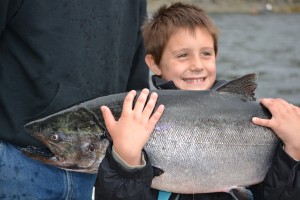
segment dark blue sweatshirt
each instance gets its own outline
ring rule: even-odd
[[[149,86],[148,81],[149,72],[144,62],[144,51],[140,29],[142,23],[146,16],[146,0],[133,0],[127,1],[111,0],[0,0],[0,7],[0,139],[22,146],[33,145],[41,146],[41,144],[25,133],[23,128],[24,124],[30,121],[47,115],[82,101],[100,96],[127,91],[131,89],[141,89]]]

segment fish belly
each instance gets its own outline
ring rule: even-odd
[[[261,182],[264,178],[271,164],[273,153],[278,143],[278,140],[274,133],[269,129],[252,124],[251,119],[254,116],[266,117],[262,111],[258,104],[248,105],[247,102],[238,103],[234,106],[232,102],[212,102],[211,100],[210,104],[191,109],[187,106],[179,106],[174,103],[165,105],[166,109],[145,147],[152,165],[163,170],[163,174],[154,178],[151,186],[156,189],[179,193],[195,193],[226,192],[231,186],[248,186]]]

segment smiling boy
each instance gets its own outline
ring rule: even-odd
[[[175,3],[168,7],[163,5],[149,21],[145,21],[142,31],[147,54],[145,58],[147,64],[154,74],[153,79],[153,85],[159,89],[202,90],[216,89],[227,81],[216,80],[216,60],[218,48],[218,31],[205,12],[200,8],[189,4]],[[101,107],[107,128],[113,141],[113,145],[107,151],[106,157],[100,165],[96,185],[100,188],[95,195],[96,199],[157,199],[159,191],[150,188],[152,179],[155,172],[147,158],[147,154],[143,149],[164,110],[164,105],[159,105],[152,115],[158,96],[154,91],[147,102],[149,90],[144,89],[139,96],[134,107],[132,107],[136,92],[130,91],[125,99],[122,114],[119,120],[115,120],[108,107],[104,106]],[[255,199],[290,199],[299,195],[299,185],[295,184],[299,177],[298,160],[299,150],[291,158],[280,145],[274,159],[274,163],[266,178],[267,188],[260,184],[248,188],[253,192]],[[281,108],[289,109],[294,119],[289,127],[285,127],[280,133],[285,136],[299,133],[300,109],[290,104],[283,104]],[[181,199],[218,200],[233,199],[228,193],[210,193],[208,194],[192,194],[188,195],[172,194],[170,199]],[[276,119],[281,114],[274,111],[274,104],[270,110],[273,115],[272,119],[266,121],[256,118],[253,122],[272,128]],[[297,146],[290,139],[283,144],[288,144],[289,148]],[[290,186],[289,180],[286,176],[296,174]],[[268,105],[263,99],[262,104]],[[296,137],[297,141],[300,142],[300,137]],[[285,188],[280,188],[281,183]]]
[[[216,78],[216,55],[214,47],[214,41],[210,33],[206,30],[202,28],[197,28],[194,30],[190,30],[186,27],[180,29],[173,34],[168,41],[161,56],[161,59],[158,63],[155,59],[156,56],[152,54],[147,54],[145,59],[147,64],[154,74],[165,80],[172,80],[178,89],[185,90],[206,90],[211,88],[215,82]]]

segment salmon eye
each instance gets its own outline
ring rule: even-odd
[[[51,138],[50,137],[51,141],[58,142],[59,138],[58,134],[56,133],[52,133]]]
[[[92,144],[89,145],[89,150],[93,152],[95,149],[94,145]]]

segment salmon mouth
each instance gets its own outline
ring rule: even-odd
[[[59,168],[60,167],[62,166],[67,168],[71,168],[75,166],[74,163],[68,163],[63,156],[59,155],[57,155],[51,151],[54,149],[42,148],[31,146],[27,146],[29,147],[22,148],[20,149],[23,154],[34,160],[40,161],[41,162],[45,164],[51,165]]]
[[[33,159],[42,161],[42,162],[48,164],[46,163],[60,162],[64,162],[65,160],[63,152],[56,143],[55,143],[51,141],[47,141],[47,142],[43,139],[46,139],[40,136],[43,135],[39,132],[36,132],[32,131],[32,129],[28,129],[31,130],[31,134],[34,137],[46,147],[43,147],[29,146],[22,148],[21,149],[22,153],[23,153]]]
[[[34,158],[38,158],[43,160],[47,160],[51,159],[56,158],[55,154],[53,154],[51,150],[47,148],[42,148],[33,146],[29,146],[27,147],[21,148],[22,153],[26,154],[28,156],[34,159]]]

